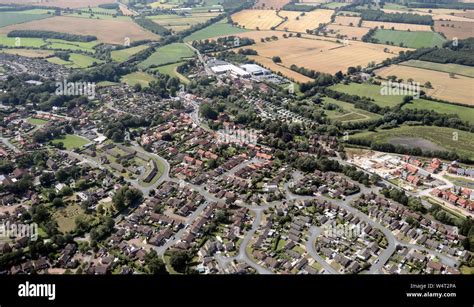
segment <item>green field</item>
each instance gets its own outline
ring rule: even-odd
[[[202,40],[214,37],[226,35],[231,35],[240,33],[248,31],[248,30],[235,27],[229,24],[223,20],[209,26],[205,28],[195,32],[188,36],[184,38],[185,43],[186,42],[197,40]]]
[[[168,14],[156,15],[148,17],[150,19],[154,22],[168,29],[173,31],[178,32],[188,29],[192,26],[203,23],[214,17],[218,15],[218,13],[210,13],[207,12],[203,13],[194,13],[190,15],[182,16],[184,15]]]
[[[87,42],[75,42],[58,39],[46,39],[47,45],[44,47],[51,49],[61,49],[73,51],[77,51],[94,52],[94,47],[99,44],[97,41]]]
[[[18,41],[18,45],[16,44],[17,42],[16,38],[10,37],[5,36],[7,35],[0,35],[0,45],[2,45],[8,47],[32,47],[39,48],[45,45],[45,41],[43,39],[39,38],[19,38]]]
[[[457,105],[455,105],[420,99],[421,100],[414,100],[410,103],[403,106],[403,108],[411,109],[428,110],[443,114],[457,114],[462,121],[468,121],[472,124],[474,124],[474,108]]]
[[[469,158],[474,160],[474,133],[449,128],[432,126],[402,126],[397,128],[386,130],[379,130],[375,132],[364,132],[355,134],[349,137],[353,138],[366,139],[377,142],[397,144],[399,140],[405,138],[405,144],[412,144],[408,147],[419,147],[426,150],[439,150],[441,149],[430,148],[430,143]],[[424,139],[430,142],[428,144],[423,142]],[[457,132],[457,141],[454,137]],[[398,138],[397,142],[393,141]]]
[[[90,141],[82,137],[75,135],[68,134],[64,136],[63,137],[52,140],[52,143],[56,144],[60,142],[62,142],[67,150],[71,150],[75,148],[80,148],[89,143],[90,143]]]
[[[44,125],[49,122],[46,120],[35,118],[31,118],[31,117],[27,119],[27,122],[33,125]]]
[[[322,8],[333,9],[339,8],[344,6],[348,5],[348,3],[334,2],[328,2],[330,3],[326,3],[321,6]]]
[[[351,83],[347,85],[342,84],[338,84],[330,87],[330,89],[340,92],[346,93],[352,95],[357,95],[361,97],[368,97],[374,99],[374,103],[382,107],[393,107],[399,104],[403,101],[403,96],[389,95],[382,95],[380,92],[382,87],[378,85],[367,84]]]
[[[123,82],[131,86],[133,86],[137,84],[139,84],[144,87],[148,86],[151,81],[156,80],[153,76],[148,74],[144,72],[136,72],[126,75],[125,75],[121,78],[121,82]]]
[[[171,43],[173,44],[166,45],[157,49],[152,55],[142,62],[138,64],[138,67],[145,69],[153,65],[155,66],[159,66],[172,63],[178,62],[185,58],[189,58],[194,56],[194,52],[186,45],[182,43]]]
[[[325,103],[329,103],[337,105],[342,109],[334,110],[324,110],[325,114],[327,114],[329,119],[340,122],[362,121],[375,119],[381,117],[380,115],[373,113],[360,109],[355,108],[353,104],[352,104],[327,97],[323,99]]]
[[[129,58],[148,47],[148,45],[139,45],[139,46],[113,51],[111,53],[111,59],[117,62],[123,62],[128,60]]]
[[[178,67],[184,63],[185,62],[177,62],[179,63],[175,63],[161,66],[154,69],[151,71],[157,71],[163,74],[166,74],[170,76],[179,78],[181,82],[186,83],[186,84],[190,82],[191,81],[184,76],[176,71],[177,67]]]
[[[373,38],[377,39],[379,43],[383,44],[387,44],[393,41],[393,45],[398,46],[402,43],[404,47],[415,48],[430,47],[434,47],[436,46],[441,47],[446,40],[438,33],[434,32],[422,31],[402,31],[382,29],[378,29],[373,36]]]
[[[93,64],[95,63],[99,64],[104,62],[103,61],[84,54],[70,53],[70,56],[69,61],[66,61],[57,57],[48,58],[47,60],[52,63],[60,65],[62,65],[73,68],[87,68],[95,65]]]
[[[474,67],[470,66],[455,64],[447,63],[449,64],[444,64],[424,61],[416,60],[408,60],[410,61],[403,62],[398,65],[401,65],[426,69],[438,71],[442,72],[453,73],[464,76],[474,78]]]
[[[45,14],[29,14],[14,12],[0,12],[0,28],[3,27],[11,25],[23,23],[47,18],[52,16],[53,15]]]

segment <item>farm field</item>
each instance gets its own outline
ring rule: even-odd
[[[405,62],[400,63],[399,65],[421,68],[438,71],[443,72],[454,73],[458,75],[462,75],[468,77],[474,78],[474,67],[463,65],[449,63],[445,64],[431,62],[416,60],[410,60]]]
[[[195,25],[203,23],[216,16],[220,13],[194,13],[190,16],[184,16],[172,14],[157,15],[148,17],[150,19],[154,22],[170,30],[177,32],[185,30]]]
[[[363,21],[362,23],[362,27],[373,28],[377,27],[380,29],[384,29],[388,30],[390,29],[402,31],[425,31],[430,32],[432,31],[430,26],[428,25],[413,24],[403,23],[380,22],[377,21]]]
[[[259,41],[251,47],[258,52],[259,58],[263,57],[271,59],[274,56],[280,56],[282,61],[281,65],[289,68],[292,64],[317,71],[333,74],[339,71],[346,72],[348,67],[360,65],[365,66],[373,61],[377,63],[394,56],[398,55],[398,52],[407,49],[394,46],[389,46],[352,41],[346,47],[342,43],[338,43],[333,39],[316,39],[305,36],[301,38],[291,37],[286,39],[282,38],[268,42],[263,43]],[[251,35],[241,35],[242,36],[253,38]],[[389,48],[386,53],[383,48]]]
[[[348,5],[347,3],[334,2],[331,2],[327,3],[321,6],[324,8],[330,9],[334,9],[342,7]]]
[[[47,0],[47,6],[63,8],[82,8],[93,7],[97,6],[101,4],[111,3],[111,0],[76,0],[72,1],[68,0]],[[45,5],[45,1],[29,0],[0,0],[0,4],[9,4],[13,3],[18,4],[23,4],[43,6]]]
[[[45,39],[46,44],[43,48],[54,49],[59,49],[71,51],[77,51],[94,52],[94,47],[98,45],[99,43],[98,41],[84,42],[77,42],[69,41],[58,39]]]
[[[471,158],[474,158],[474,134],[450,128],[431,126],[402,126],[397,128],[386,130],[379,130],[376,132],[364,132],[352,135],[351,138],[361,138],[371,140],[376,142],[397,144],[409,147],[419,147],[425,150],[439,150],[443,149],[456,152],[461,155]],[[458,141],[454,140],[454,133],[457,133]]]
[[[256,56],[249,56],[249,58],[255,61],[262,66],[266,68],[275,72],[279,72],[285,76],[285,77],[300,83],[304,83],[313,81],[314,80],[294,71],[288,68],[273,62],[271,58],[263,57],[258,55]]]
[[[66,135],[52,140],[52,143],[56,144],[60,142],[62,142],[67,150],[71,150],[75,148],[80,148],[89,143],[90,143],[90,141],[82,137],[76,135],[68,134]]]
[[[254,8],[267,9],[280,9],[285,5],[290,2],[292,2],[289,0],[257,0],[254,6]]]
[[[194,53],[186,44],[180,43],[174,43],[158,48],[155,53],[154,53],[149,57],[137,65],[143,69],[152,66],[159,66],[167,64],[174,63],[180,61],[185,58],[192,57]]]
[[[346,26],[351,26],[351,25],[355,27],[358,25],[361,18],[360,17],[342,16],[336,16],[335,20],[333,24],[341,25]]]
[[[152,70],[153,71],[157,71],[163,74],[166,74],[173,77],[179,78],[182,82],[186,83],[186,84],[190,82],[191,81],[181,74],[177,72],[176,68],[183,64],[183,62],[179,62],[177,63],[176,63],[160,66]]]
[[[0,27],[3,27],[11,25],[19,24],[36,20],[44,19],[52,16],[48,14],[27,14],[20,12],[0,12]]]
[[[125,75],[121,78],[121,82],[123,82],[131,86],[133,86],[137,84],[139,84],[143,87],[147,87],[151,81],[156,80],[153,76],[148,74],[144,72],[136,72],[126,75]]]
[[[0,34],[6,34],[13,30],[41,30],[52,31],[82,35],[92,35],[97,37],[100,42],[115,44],[123,44],[126,38],[130,38],[131,42],[139,40],[152,39],[158,39],[158,36],[140,27],[132,21],[116,20],[98,20],[82,18],[59,16],[51,18],[29,22],[17,25],[13,25],[0,28]],[[117,32],[116,29],[122,29]]]
[[[278,16],[275,11],[271,10],[243,10],[236,13],[231,16],[232,20],[236,23],[242,27],[246,29],[250,29],[269,30],[276,27],[282,23],[284,19]]]
[[[474,25],[472,22],[464,21],[435,21],[434,27],[435,31],[442,33],[449,39],[453,39],[455,37],[459,39],[466,39],[464,38],[474,37]]]
[[[463,106],[444,103],[419,99],[421,100],[414,100],[410,103],[403,106],[403,109],[414,109],[434,111],[438,113],[445,114],[454,114],[458,115],[461,120],[471,122],[469,123],[474,124],[474,108]]]
[[[247,32],[247,30],[235,27],[230,24],[223,22],[225,21],[220,21],[200,30],[195,32],[188,36],[184,38],[184,42],[188,42],[196,40],[202,40],[220,36],[232,35],[240,33]]]
[[[140,45],[138,46],[132,47],[124,49],[119,50],[115,50],[111,52],[111,59],[117,62],[123,62],[128,60],[129,58],[148,47],[148,45]]]
[[[287,11],[280,11],[279,14],[280,16],[289,18],[285,22],[277,28],[281,30],[286,30],[294,32],[301,32],[305,33],[307,29],[312,30],[317,28],[320,23],[329,23],[331,20],[331,15],[335,12],[331,10],[318,9],[310,12],[305,12],[303,17],[301,12]]]
[[[401,43],[405,46],[411,48],[433,47],[436,46],[441,47],[445,40],[441,35],[435,32],[415,31],[411,32],[405,31],[378,29],[372,37],[376,39],[381,43],[387,44],[387,42],[391,42],[398,47]]]
[[[30,49],[19,49],[13,48],[11,49],[0,49],[0,53],[14,54],[17,55],[33,58],[44,58],[52,55],[53,53],[54,52],[48,50]]]
[[[66,61],[60,58],[56,57],[53,57],[46,59],[50,62],[55,64],[62,65],[72,68],[87,68],[95,65],[94,64],[94,63],[98,64],[103,63],[103,61],[84,54],[70,53],[70,57],[68,61]]]
[[[325,97],[324,100],[325,104],[335,104],[341,108],[337,110],[327,110],[323,111],[328,115],[328,118],[334,121],[343,122],[341,123],[348,122],[365,121],[380,118],[381,116],[377,114],[373,113],[360,109],[355,108],[353,104],[333,99],[329,97]]]
[[[403,96],[387,95],[381,95],[380,91],[382,86],[369,84],[351,83],[347,85],[342,84],[338,84],[330,87],[330,89],[340,92],[345,93],[352,95],[357,95],[361,97],[368,97],[374,99],[374,103],[382,107],[393,107],[399,104],[403,101]]]
[[[432,84],[433,89],[425,89],[427,95],[443,100],[452,102],[456,102],[468,105],[474,105],[474,94],[472,90],[473,78],[457,75],[453,78],[449,77],[449,73],[400,65],[390,65],[392,66],[385,67],[376,71],[376,74],[384,78],[391,75],[394,75],[405,80],[411,78],[420,83],[423,84],[428,81]]]
[[[436,20],[440,20],[463,21],[474,21],[472,19],[454,15],[449,14],[451,13],[445,13],[448,12],[453,12],[459,13],[463,11],[461,10],[454,10],[448,9],[450,10],[442,9],[423,9],[417,8],[410,12],[410,13],[421,15],[428,15],[432,16],[432,19],[436,21]],[[401,10],[383,9],[381,10],[387,13],[406,13],[406,11]],[[428,10],[432,10],[432,13],[429,13]]]
[[[0,45],[2,45],[8,47],[30,47],[39,48],[46,44],[44,40],[40,38],[19,38],[17,42],[16,38],[15,38],[0,34]],[[18,41],[18,46],[17,44]]]
[[[344,37],[348,39],[355,40],[361,40],[364,35],[367,34],[370,29],[369,28],[357,27],[339,25],[331,24],[325,27],[328,32],[328,36],[335,37],[339,36],[337,35],[341,35]]]

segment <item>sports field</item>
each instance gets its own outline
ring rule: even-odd
[[[400,31],[394,30],[378,29],[373,36],[373,38],[377,39],[379,43],[386,44],[392,44],[399,47],[401,43],[405,47],[413,48],[432,47],[436,46],[441,47],[446,40],[439,34],[435,32],[421,31]]]
[[[194,53],[186,44],[182,43],[171,43],[173,44],[166,45],[157,49],[155,53],[154,53],[149,57],[145,60],[141,62],[138,66],[143,69],[147,68],[153,65],[155,66],[159,66],[172,63],[178,62],[185,58],[193,57]]]
[[[66,135],[52,140],[52,143],[57,143],[61,142],[63,143],[65,148],[69,150],[76,148],[80,148],[89,143],[90,143],[90,141],[82,137],[75,135],[68,134]]]

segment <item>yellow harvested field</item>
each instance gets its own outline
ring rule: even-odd
[[[300,12],[290,11],[280,11],[278,14],[283,17],[288,19],[282,24],[277,28],[283,31],[283,29],[294,32],[306,32],[306,30],[313,30],[317,28],[321,23],[328,23],[331,21],[331,17],[334,12],[335,11],[329,10],[318,9],[310,12],[305,12],[304,15]]]
[[[12,4],[33,5],[64,8],[80,8],[95,7],[101,4],[111,3],[114,1],[108,0],[44,0],[40,1],[36,0],[0,0],[0,4]]]
[[[394,57],[398,55],[401,50],[405,51],[410,49],[378,44],[374,44],[352,41],[346,46],[341,43],[336,42],[336,39],[316,39],[307,37],[300,38],[294,37],[285,39],[280,37],[278,40],[263,43],[256,39],[256,45],[252,45],[252,49],[256,50],[259,56],[270,59],[274,56],[280,56],[282,61],[281,65],[289,68],[292,64],[317,71],[333,74],[339,71],[346,72],[348,67],[360,65],[364,67],[373,61],[378,63],[388,58]],[[248,33],[243,33],[242,37],[249,37]],[[387,47],[387,52],[383,51]]]
[[[334,25],[335,24],[345,26],[351,26],[351,23],[353,26],[357,26],[358,25],[361,18],[362,17],[357,17],[341,16],[337,16],[335,19]]]
[[[386,29],[391,29],[405,31],[431,31],[431,27],[428,25],[413,24],[401,23],[380,22],[374,21],[363,21],[362,23],[362,27],[370,28],[374,28],[376,27]]]
[[[0,49],[0,53],[14,54],[17,55],[33,58],[44,58],[53,55],[53,51],[46,50],[30,49]]]
[[[13,30],[41,30],[52,31],[82,35],[92,35],[97,37],[100,42],[115,44],[123,44],[126,38],[129,38],[131,42],[140,40],[151,39],[159,39],[159,36],[152,33],[142,28],[130,20],[96,19],[92,19],[72,17],[58,16],[55,17],[18,24],[12,25],[6,27],[0,28],[0,34],[6,34]]]
[[[284,20],[276,14],[276,11],[268,10],[244,10],[232,15],[232,20],[244,28],[248,29],[252,29],[269,30],[273,27],[278,26]]]
[[[276,9],[274,10],[280,9],[285,5],[291,1],[289,0],[257,0],[254,6],[254,8],[263,9]]]
[[[434,29],[438,32],[443,33],[446,38],[451,39],[455,38],[461,39],[465,39],[470,37],[474,37],[474,24],[470,22],[460,21],[435,21]]]
[[[429,96],[451,102],[455,102],[470,105],[474,105],[474,93],[473,89],[474,79],[472,78],[456,75],[455,78],[450,78],[449,73],[399,65],[392,65],[378,70],[374,73],[384,78],[391,75],[394,75],[405,80],[411,78],[415,81],[423,84],[428,81],[432,84],[433,89],[424,89]]]
[[[455,16],[463,17],[467,18],[474,19],[474,10],[466,10],[468,11],[464,11],[460,13],[455,13]]]
[[[337,35],[341,35],[345,38],[352,40],[361,40],[361,38],[371,29],[367,28],[359,27],[344,26],[340,25],[331,24],[325,27],[328,32],[328,35],[332,37],[336,37]]]
[[[279,72],[285,76],[287,78],[299,83],[306,83],[312,81],[312,79],[296,72],[292,70],[281,65],[279,65],[273,62],[272,59],[264,57],[258,55],[256,56],[249,56],[249,58],[255,61],[264,67],[275,72]]]

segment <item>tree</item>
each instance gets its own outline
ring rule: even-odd
[[[217,112],[212,108],[210,104],[206,103],[205,103],[201,106],[200,111],[202,116],[208,119],[212,119],[213,120],[217,119]]]
[[[163,275],[168,274],[165,263],[163,261],[157,254],[155,250],[151,250],[150,252],[145,255],[145,257],[144,261],[148,271],[150,274],[159,275]]]
[[[276,63],[281,63],[282,61],[280,57],[278,56],[273,56],[272,59],[273,62]]]
[[[143,194],[140,190],[126,186],[124,186],[114,195],[112,200],[116,210],[121,211],[127,207],[132,206],[134,206],[140,204],[143,200]]]
[[[187,272],[188,264],[191,259],[190,255],[185,251],[182,251],[179,250],[171,252],[170,257],[170,262],[171,266],[178,272],[183,273]]]

